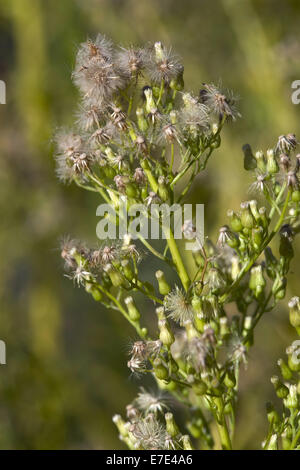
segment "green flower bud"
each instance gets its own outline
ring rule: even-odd
[[[250,276],[249,287],[254,293],[255,297],[258,298],[263,292],[266,285],[266,282],[263,275],[263,270],[261,265],[260,265],[253,267],[250,272]]]
[[[278,173],[279,169],[279,167],[276,159],[275,154],[273,149],[269,149],[268,151],[267,149],[267,172],[271,174],[275,174]]]
[[[112,264],[108,264],[104,266],[104,270],[108,275],[114,287],[120,287],[123,283],[124,285],[124,279],[120,272],[116,269],[114,267]]]
[[[286,408],[291,409],[297,409],[298,407],[298,401],[297,386],[295,385],[290,385],[289,390],[289,392],[288,396],[284,399],[284,404]]]
[[[95,285],[88,283],[87,284],[86,282],[85,287],[86,292],[90,293],[93,297],[95,301],[101,301],[101,300],[103,296],[101,292]]]
[[[256,200],[252,200],[248,202],[250,203],[249,204],[251,212],[256,221],[259,221],[260,219],[260,215],[258,209],[258,202]]]
[[[253,245],[256,251],[259,251],[263,243],[264,239],[264,230],[262,227],[258,227],[253,229],[252,234]]]
[[[124,301],[127,307],[129,316],[132,321],[139,321],[141,316],[140,313],[137,308],[132,297],[130,296],[126,298],[125,299]]]
[[[253,228],[253,227],[255,224],[255,220],[250,210],[250,207],[249,202],[242,202],[240,208],[241,206],[241,222],[243,227],[249,229]]]
[[[158,325],[160,331],[159,338],[163,345],[169,348],[173,343],[174,343],[175,339],[168,322],[166,319],[161,319],[163,320],[159,320]]]
[[[192,444],[189,436],[187,435],[183,435],[181,439],[182,443],[183,450],[194,450],[194,448]]]
[[[174,438],[180,434],[179,428],[178,427],[174,419],[174,417],[172,413],[169,412],[165,414],[166,428],[166,430],[169,435]]]
[[[153,97],[153,92],[151,88],[146,88],[144,91],[144,95],[146,99],[146,110],[147,114],[150,114],[152,110],[157,108],[157,106]]]
[[[153,362],[153,369],[156,377],[160,380],[165,380],[168,378],[169,374],[167,369],[163,364],[161,360],[162,359],[156,358]]]
[[[127,280],[132,281],[133,277],[134,279],[134,274],[132,270],[130,261],[126,259],[125,259],[121,261],[121,265],[123,270],[123,272]]]
[[[285,296],[287,283],[287,279],[285,278],[276,278],[276,279],[272,287],[272,292],[277,300],[282,300]]]
[[[230,221],[230,225],[232,229],[236,232],[238,232],[242,231],[243,227],[241,220],[237,214],[233,211],[232,210],[228,210],[227,213],[228,218],[229,216]]]
[[[249,170],[254,170],[257,166],[257,162],[252,152],[251,146],[249,144],[245,144],[242,148],[244,155],[244,169],[248,171]]]
[[[289,301],[288,305],[289,309],[289,317],[291,325],[296,329],[298,334],[300,335],[300,301],[299,297],[294,297]]]
[[[119,432],[122,437],[127,437],[128,435],[128,429],[127,429],[125,421],[120,417],[122,416],[115,414],[112,419],[113,422],[116,426]]]
[[[288,358],[288,365],[292,372],[293,371],[300,371],[300,344],[298,340],[292,343],[292,345],[287,348],[286,351]]]
[[[300,191],[298,188],[296,191],[295,189],[292,193],[291,197],[293,202],[299,202],[300,200]]]
[[[292,372],[288,366],[283,359],[279,359],[277,363],[279,368],[280,368],[281,374],[284,380],[291,380],[293,376],[293,374]]]
[[[268,420],[271,425],[276,425],[280,422],[280,418],[272,403],[268,402],[266,405],[267,416]]]
[[[160,270],[155,273],[156,278],[158,282],[159,290],[160,294],[164,296],[168,295],[171,290],[171,289],[165,278],[164,272]]]
[[[287,397],[289,393],[289,389],[281,382],[278,376],[273,376],[271,379],[271,383],[272,383],[275,389],[276,395],[280,398],[285,398]]]
[[[187,334],[188,340],[190,340],[196,337],[199,337],[199,334],[195,328],[193,324],[190,320],[188,320],[184,322],[184,326],[186,330]]]
[[[264,174],[266,171],[266,161],[264,155],[262,151],[258,151],[255,153],[255,157],[257,164],[257,168],[263,172]]]

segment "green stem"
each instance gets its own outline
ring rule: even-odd
[[[183,262],[179,251],[176,243],[174,237],[173,233],[170,228],[163,227],[164,232],[166,236],[167,243],[170,250],[171,255],[177,270],[177,272],[180,278],[185,291],[189,291],[188,290],[190,283],[190,279]]]
[[[220,436],[221,444],[223,450],[232,450],[232,446],[226,421],[223,411],[224,407],[223,399],[221,398],[215,398],[215,401],[218,407],[221,418],[220,423],[217,419],[217,424],[219,436]]]
[[[291,450],[292,450],[296,447],[297,443],[300,438],[300,428],[299,428],[291,444],[290,449]]]

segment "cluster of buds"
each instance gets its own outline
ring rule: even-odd
[[[277,374],[271,378],[277,397],[282,400],[283,408],[282,414],[279,414],[272,403],[267,403],[266,407],[269,426],[268,434],[263,444],[264,449],[276,450],[280,449],[287,450],[300,450],[300,375],[300,339],[295,341],[286,349],[287,359],[279,359],[277,363],[281,378]],[[288,304],[290,312],[290,322],[297,332],[300,338],[300,301],[299,297],[293,297]]]
[[[293,241],[300,228],[300,190],[299,185],[300,155],[294,155],[298,142],[293,134],[280,136],[273,148],[253,153],[250,145],[244,145],[244,168],[255,173],[255,180],[249,189],[251,194],[259,193],[259,203],[253,196],[240,204],[239,210],[228,210],[228,222],[221,227],[217,241],[202,240],[191,220],[182,225],[183,237],[194,242],[193,264],[188,271],[171,228],[166,229],[161,214],[155,214],[156,203],[182,203],[199,172],[205,169],[211,155],[221,144],[221,132],[225,123],[240,117],[233,94],[211,84],[203,84],[197,94],[184,92],[183,67],[178,57],[160,42],[145,48],[118,48],[100,34],[94,41],[89,40],[81,45],[78,52],[73,78],[80,91],[81,99],[75,129],[57,134],[57,171],[60,178],[98,194],[117,214],[116,225],[120,225],[124,217],[119,201],[126,199],[125,209],[128,213],[133,204],[143,204],[146,217],[154,219],[165,236],[165,251],[158,251],[140,233],[137,247],[127,233],[121,240],[92,249],[68,239],[63,242],[62,255],[71,278],[106,307],[119,311],[135,330],[139,338],[131,347],[128,367],[133,375],[151,374],[160,390],[188,405],[186,423],[190,436],[181,434],[164,396],[150,394],[143,389],[134,402],[127,407],[127,422],[118,415],[113,418],[121,439],[131,449],[192,449],[191,438],[202,448],[212,448],[217,444],[213,438],[215,425],[219,433],[219,445],[224,449],[231,449],[238,392],[239,368],[247,363],[249,348],[253,345],[255,327],[264,313],[271,311],[286,294],[287,277],[294,254]],[[272,379],[277,395],[284,400],[285,410],[291,410],[290,417],[285,414],[280,422],[270,410],[270,431],[265,443],[266,448],[276,448],[279,437],[288,432],[289,448],[297,448],[299,435],[298,400],[299,385],[293,377],[299,370],[293,347],[288,350],[288,363],[279,362],[285,382],[276,377]],[[142,279],[141,244],[162,263],[151,283]],[[154,321],[146,328],[136,292],[154,302]],[[289,304],[291,322],[298,332],[300,328],[299,299],[294,297]],[[177,185],[187,173],[191,176],[185,188],[178,194]],[[176,284],[172,284],[171,269],[176,276]]]

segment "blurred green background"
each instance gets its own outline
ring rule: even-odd
[[[69,234],[96,243],[96,197],[72,186],[64,187],[55,178],[51,139],[57,127],[72,124],[77,94],[70,77],[78,44],[99,31],[125,45],[160,40],[173,47],[184,59],[186,87],[198,92],[201,82],[220,81],[240,95],[240,108],[243,118],[225,129],[222,147],[214,155],[204,175],[197,179],[193,195],[193,201],[205,203],[207,235],[215,237],[218,227],[226,221],[226,209],[237,208],[241,200],[247,199],[247,185],[252,178],[243,171],[241,146],[248,141],[256,149],[273,146],[279,134],[299,131],[300,106],[291,103],[291,82],[300,78],[300,47],[299,36],[300,4],[298,0],[176,0],[0,0],[0,79],[7,83],[7,105],[0,105],[0,137],[1,147],[0,174],[0,338],[7,344],[7,365],[0,366],[0,449],[122,448],[111,420],[113,413],[120,412],[133,397],[140,383],[130,380],[126,363],[127,338],[134,338],[132,331],[116,313],[106,311],[65,278],[58,248],[60,234]],[[256,348],[250,355],[248,370],[242,374],[236,446],[244,449],[259,447],[266,431],[265,401],[275,398],[269,378],[275,370],[276,361],[293,337],[288,321],[285,301],[276,312],[263,320],[257,331]],[[299,294],[300,267],[296,256],[293,264],[288,296]],[[145,307],[145,315],[151,320],[151,308]]]

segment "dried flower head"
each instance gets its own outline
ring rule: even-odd
[[[187,321],[193,319],[193,310],[191,305],[189,301],[183,291],[177,286],[174,290],[170,292],[165,299],[165,307],[168,312],[168,316],[176,322],[182,325]]]
[[[146,67],[152,81],[160,84],[162,80],[168,84],[172,79],[176,79],[179,75],[183,73],[183,67],[177,55],[173,54],[172,49],[166,49],[161,42],[156,42],[151,53],[147,56]]]
[[[137,78],[142,72],[144,68],[145,64],[145,51],[142,49],[131,47],[127,49],[121,47],[121,51],[117,53],[116,59],[118,63],[120,69],[126,77],[127,76]]]
[[[218,116],[221,121],[224,116],[233,120],[236,120],[236,118],[241,116],[236,107],[236,99],[231,91],[225,91],[221,90],[221,86],[218,87],[213,84],[205,84],[204,82],[203,87],[200,91],[200,98],[202,103],[206,104],[210,111]]]
[[[167,399],[166,395],[161,392],[156,394],[147,392],[142,386],[140,390],[136,399],[135,398],[135,403],[138,409],[142,411],[146,415],[152,413],[157,414],[162,413],[168,410]]]
[[[277,152],[287,153],[288,154],[295,149],[298,143],[295,134],[286,134],[288,135],[283,135],[279,136],[278,141],[276,145],[275,150]]]
[[[130,431],[134,437],[137,441],[136,446],[145,450],[155,450],[164,449],[164,446],[166,438],[166,432],[165,428],[161,423],[155,416],[154,414],[148,414],[146,417],[141,419],[134,423],[130,427]]]

